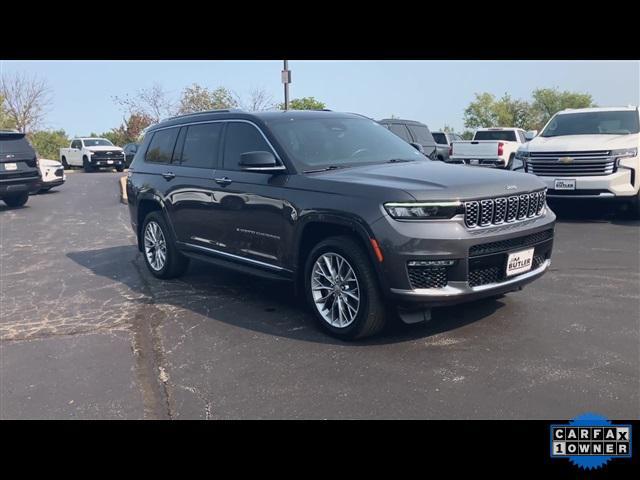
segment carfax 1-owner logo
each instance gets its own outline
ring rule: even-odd
[[[598,414],[588,413],[576,417],[567,424],[554,424],[550,426],[550,453],[552,458],[565,458],[577,466],[584,469],[594,469],[603,467],[610,459],[623,458],[630,459],[632,455],[632,430],[631,425],[614,424],[605,417]]]

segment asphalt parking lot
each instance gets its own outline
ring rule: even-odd
[[[612,418],[640,418],[640,223],[625,219],[605,207],[560,208],[551,271],[522,291],[497,299],[435,310],[429,325],[395,326],[378,338],[358,343],[344,343],[322,334],[314,325],[312,317],[292,296],[292,288],[193,262],[187,274],[179,280],[160,282],[147,272],[131,231],[127,207],[119,202],[117,183],[120,173],[71,173],[65,185],[47,194],[32,196],[24,209],[0,209],[0,419],[28,418],[99,419],[135,418],[212,419],[294,418],[567,419],[585,412],[597,412]]]

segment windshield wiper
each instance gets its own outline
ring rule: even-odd
[[[313,173],[320,172],[345,168],[344,166],[332,165],[325,167],[316,169],[306,170],[302,172],[304,173]]]
[[[397,163],[410,162],[417,161],[414,159],[401,159],[403,158],[398,159],[394,158],[387,161],[384,163]]]

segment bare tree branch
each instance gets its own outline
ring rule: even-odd
[[[139,115],[149,117],[153,123],[157,123],[164,118],[173,115],[175,110],[174,104],[169,97],[167,92],[165,92],[160,84],[154,83],[150,88],[140,89],[134,95],[114,96],[113,100],[123,108],[128,116],[135,115]]]
[[[273,97],[263,88],[254,88],[249,95],[249,99],[245,102],[239,102],[245,110],[254,111],[261,111],[273,109],[277,107],[276,103],[273,101]]]
[[[51,95],[51,91],[45,80],[35,77],[30,77],[23,73],[16,73],[14,74],[4,74],[0,79],[0,96],[4,97],[4,110],[6,115],[15,125],[18,130],[25,133],[33,130],[42,125],[52,101]]]

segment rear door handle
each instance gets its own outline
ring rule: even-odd
[[[226,186],[232,183],[232,181],[230,178],[226,177],[223,177],[219,178],[214,178],[214,181],[217,183],[222,186]]]
[[[163,178],[164,178],[169,181],[170,180],[174,179],[176,175],[174,173],[170,172],[167,172],[162,174]]]

